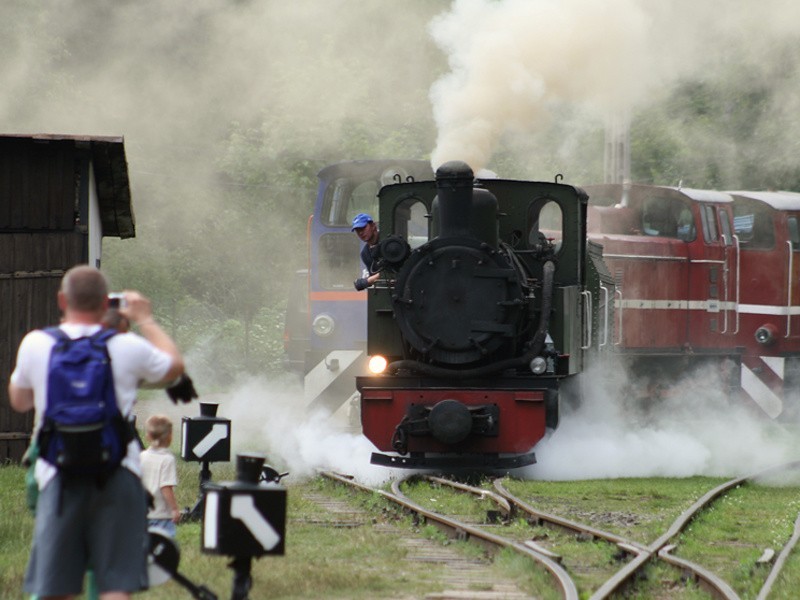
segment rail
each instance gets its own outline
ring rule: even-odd
[[[391,493],[364,485],[346,476],[329,472],[322,472],[322,476],[355,488],[372,493],[376,493],[388,500],[418,515],[433,524],[448,530],[461,539],[473,538],[487,546],[499,548],[508,548],[528,557],[546,569],[558,587],[561,597],[565,600],[578,600],[579,596],[576,585],[565,569],[557,561],[559,557],[535,545],[516,542],[427,509],[407,498],[400,489],[400,485],[409,478],[393,481]]]

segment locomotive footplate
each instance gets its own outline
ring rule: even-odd
[[[494,469],[503,470],[523,467],[536,463],[535,453],[531,452],[526,454],[504,456],[481,454],[473,454],[438,456],[418,455],[413,453],[408,456],[400,456],[377,453],[372,453],[370,462],[376,465],[390,467],[403,468],[441,469],[446,470],[463,468],[472,470],[477,469]]]

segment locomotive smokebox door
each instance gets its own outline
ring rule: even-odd
[[[183,417],[181,425],[182,442],[181,447],[181,458],[186,461],[203,462],[230,462],[231,426],[231,419],[216,417],[217,404],[201,403],[201,415],[197,417]]]

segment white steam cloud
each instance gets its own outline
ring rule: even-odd
[[[792,460],[798,456],[798,442],[782,426],[727,392],[714,370],[703,370],[676,384],[663,398],[651,398],[650,404],[631,397],[622,370],[606,366],[585,373],[586,397],[579,409],[563,409],[559,428],[536,446],[537,464],[513,472],[514,477],[547,480],[572,480],[627,477],[741,476]],[[376,449],[364,436],[346,427],[346,417],[306,413],[302,387],[295,379],[270,380],[254,377],[231,391],[199,399],[219,404],[217,416],[232,419],[232,461],[237,453],[255,452],[264,454],[270,466],[290,473],[288,481],[303,481],[324,470],[352,475],[364,483],[376,485],[407,475],[408,471],[370,465],[370,455]],[[136,407],[140,425],[152,413],[165,413],[171,417],[178,433],[181,417],[200,415],[197,403],[175,406],[164,400],[142,402]]]
[[[231,457],[232,463],[238,453],[257,453],[265,455],[267,464],[282,472],[289,472],[291,481],[302,481],[315,476],[320,471],[331,471],[355,476],[359,481],[376,485],[398,475],[397,470],[370,465],[371,453],[377,449],[362,435],[353,432],[348,423],[346,405],[340,412],[333,416],[322,411],[311,414],[307,413],[302,386],[294,376],[270,380],[262,377],[255,377],[227,392],[201,397],[200,402],[218,403],[217,416],[231,420]],[[172,405],[165,398],[137,404],[137,421],[141,427],[151,414],[165,414],[171,418],[177,437],[182,417],[200,416],[199,403]]]
[[[638,0],[454,0],[450,10],[434,19],[429,27],[434,40],[449,58],[450,71],[432,86],[430,94],[439,135],[430,160],[435,169],[447,160],[464,160],[476,170],[485,167],[507,137],[541,132],[553,118],[564,118],[559,108],[567,107],[575,121],[566,131],[577,136],[582,129],[585,144],[587,127],[577,116],[602,124],[604,120],[628,113],[660,91],[671,89],[680,80],[690,76],[710,81],[721,69],[739,63],[747,72],[758,71],[761,85],[776,91],[774,104],[764,108],[785,124],[800,92],[800,77],[780,56],[782,44],[798,39],[795,25],[800,17],[800,5],[789,0],[766,0],[757,4],[749,0],[677,0],[670,2]],[[793,146],[797,135],[788,135],[785,141]]]
[[[596,368],[585,374],[588,393],[581,408],[563,413],[560,427],[537,447],[537,464],[525,469],[524,476],[539,479],[563,480],[620,477],[686,477],[695,475],[724,476],[746,475],[796,458],[798,449],[790,433],[760,411],[726,390],[714,369],[701,370],[674,385],[661,397],[633,398],[620,369]]]
[[[430,160],[434,168],[451,159],[464,160],[475,169],[485,167],[502,135],[509,130],[531,130],[542,125],[552,104],[567,102],[600,110],[599,115],[632,103],[646,73],[643,49],[646,45],[648,19],[634,0],[611,0],[607,2],[580,0],[508,0],[497,2],[486,0],[456,0],[450,12],[435,19],[429,27],[434,38],[450,59],[451,72],[432,86],[431,95],[438,132],[437,145]]]

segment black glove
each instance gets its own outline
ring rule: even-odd
[[[198,395],[193,385],[191,378],[188,375],[182,374],[175,383],[166,389],[166,391],[171,400],[176,404],[180,401],[186,403],[190,402],[194,398],[198,398]]]
[[[360,278],[356,280],[355,279],[354,285],[355,289],[359,291],[361,291],[368,288],[369,287],[369,283],[367,278]]]

